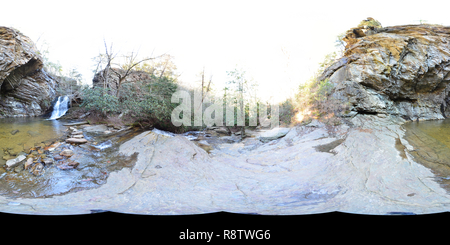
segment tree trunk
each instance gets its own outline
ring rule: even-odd
[[[243,117],[242,120],[244,125],[242,126],[241,127],[241,136],[240,134],[241,140],[245,138],[245,114],[244,108],[243,93],[243,82],[244,81],[240,80],[239,84],[240,102],[239,100],[240,108],[240,112]]]
[[[119,98],[120,90],[122,82],[125,80],[125,77],[120,77],[118,83],[116,94],[116,97]]]
[[[233,135],[232,134],[232,133],[229,126],[225,126],[225,127],[227,131],[229,136]]]
[[[102,73],[103,81],[103,88],[106,89],[108,80],[109,67],[110,68],[108,64]]]

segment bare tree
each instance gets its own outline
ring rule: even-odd
[[[124,71],[122,74],[121,72],[114,70],[116,69],[111,69],[112,72],[118,77],[118,81],[117,88],[116,96],[119,97],[120,93],[120,89],[122,84],[125,80],[128,75],[130,75],[134,68],[141,63],[150,60],[157,58],[155,57],[142,59],[142,60],[137,61],[137,57],[138,53],[133,52],[129,55],[125,56],[126,62],[121,66]]]
[[[236,107],[239,106],[239,113],[237,114],[238,118],[236,118],[236,123],[233,122],[234,126],[240,128],[241,134],[240,133],[241,140],[246,137],[245,132],[245,118],[244,93],[248,93],[247,84],[248,86],[248,81],[245,77],[245,72],[241,70],[235,69],[236,70],[227,72],[228,76],[229,76],[233,79],[227,83],[232,87],[234,91],[229,91],[231,92],[228,96],[234,97],[236,100]],[[228,132],[231,132],[231,129],[227,129]],[[243,125],[238,125],[241,124]]]
[[[97,57],[94,59],[97,59],[97,65],[94,74],[98,73],[101,78],[103,82],[103,88],[106,89],[108,85],[109,73],[111,69],[112,61],[115,59],[116,55],[113,51],[113,46],[111,42],[109,49],[108,47],[105,40],[104,39],[105,53],[106,54],[101,54]],[[102,66],[105,65],[104,67]]]
[[[109,72],[111,69],[111,63],[114,58],[115,58],[116,54],[113,53],[112,48],[112,43],[110,44],[110,48],[108,53],[108,49],[106,45],[106,42],[104,42],[105,46],[106,58],[107,63],[102,75],[103,75],[104,88],[106,88],[106,86],[108,83],[108,78]]]
[[[104,42],[105,48],[105,54],[100,54],[98,57],[97,69],[96,67],[95,74],[100,70],[99,74],[103,82],[103,86],[106,90],[109,84],[109,76],[111,72],[116,75],[118,79],[117,83],[116,92],[116,96],[119,97],[120,93],[121,86],[126,79],[132,72],[136,66],[143,62],[154,59],[159,57],[146,58],[139,60],[137,59],[138,53],[133,52],[129,55],[123,56],[125,60],[125,63],[121,65],[117,63],[113,63],[113,59],[114,60],[118,54],[113,52],[113,46],[111,43],[109,49],[108,47],[105,40]],[[103,68],[103,64],[106,66]],[[116,66],[117,68],[112,67]]]
[[[210,88],[212,81],[212,75],[211,75],[205,92],[205,77],[204,79],[205,74],[205,70],[204,66],[202,71],[201,78],[201,103],[199,105],[198,110],[204,111],[203,110],[203,104],[204,100],[208,94],[209,90],[210,92]]]

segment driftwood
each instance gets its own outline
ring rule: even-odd
[[[71,123],[63,124],[63,126],[73,126],[87,124],[89,123],[87,121],[83,121],[81,122],[77,122]]]

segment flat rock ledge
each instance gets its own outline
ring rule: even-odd
[[[111,173],[106,183],[98,188],[80,191],[50,198],[22,199],[11,199],[0,196],[0,212],[28,214],[84,214],[96,210],[108,210],[113,212],[158,215],[198,214],[224,211],[234,213],[252,213],[270,215],[288,215],[322,213],[336,211],[363,214],[383,214],[411,213],[419,214],[449,211],[450,196],[434,179],[431,170],[415,162],[409,153],[413,148],[402,138],[404,131],[400,125],[406,121],[389,116],[382,118],[372,115],[357,115],[346,124],[341,125],[330,131],[319,124],[313,127],[303,126],[293,128],[282,138],[247,149],[244,143],[224,144],[213,154],[209,154],[183,136],[170,137],[149,131],[139,134],[121,145],[119,151],[126,156],[138,153],[137,160],[133,168],[127,168]],[[399,151],[395,146],[397,138],[405,149]],[[12,202],[16,205],[7,205]]]
[[[86,139],[82,138],[69,138],[65,140],[67,144],[68,143],[72,143],[79,144],[87,143],[88,141]]]

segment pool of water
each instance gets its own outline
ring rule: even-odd
[[[63,126],[64,122],[57,120],[48,120],[41,118],[0,118],[0,167],[4,165],[9,156],[13,157],[22,152],[26,152],[31,148],[53,141],[63,136],[67,127]]]
[[[450,193],[450,119],[443,120],[412,122],[405,123],[403,126],[406,130],[404,138],[414,147],[414,150],[409,152],[414,158],[418,162],[431,169],[436,176],[436,181]]]

